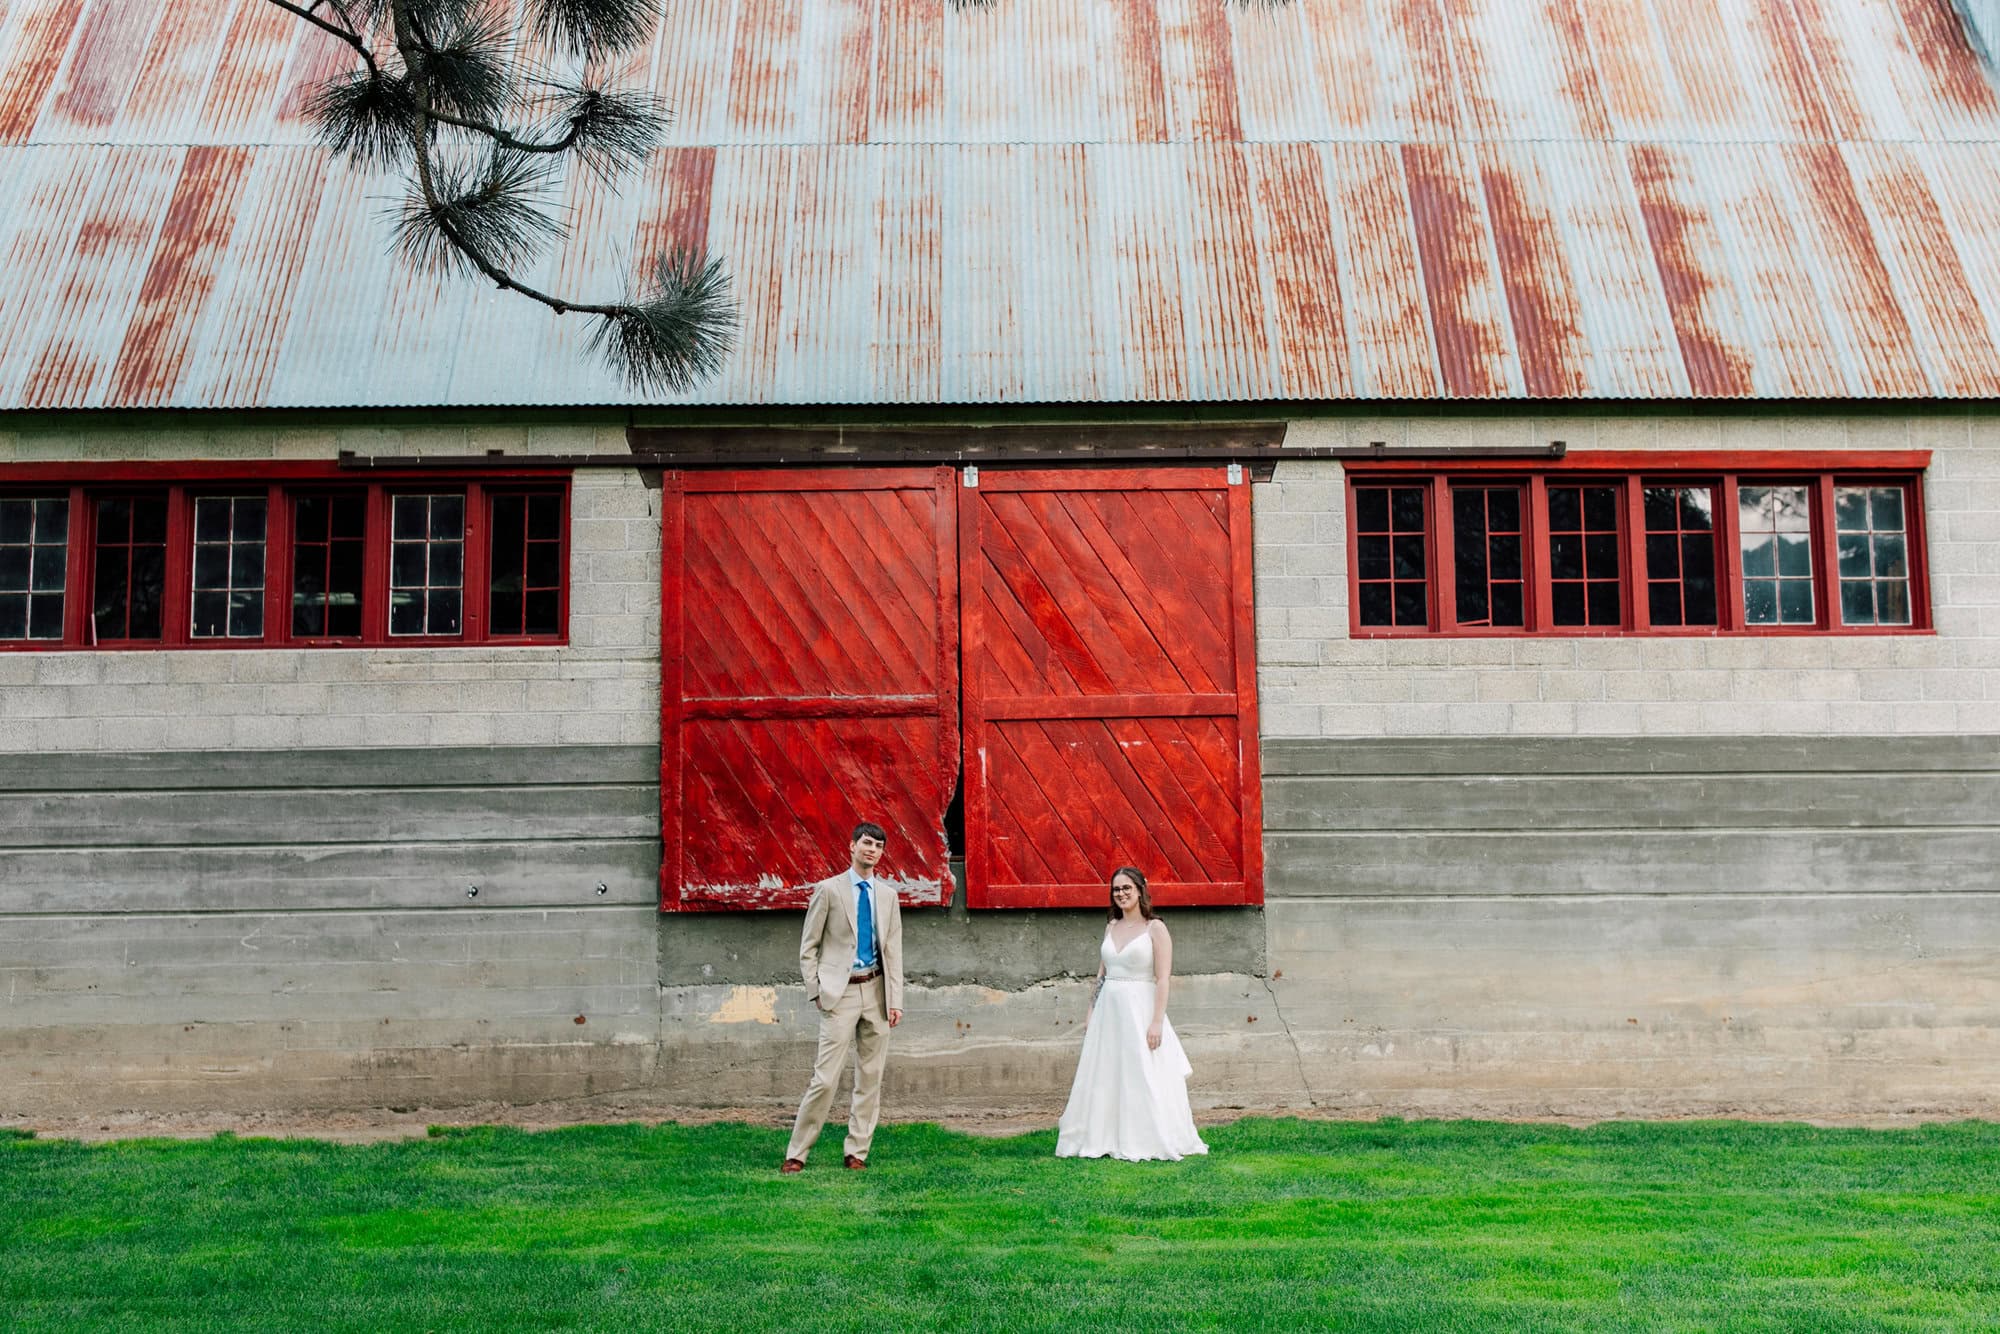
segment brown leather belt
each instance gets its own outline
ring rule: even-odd
[[[855,972],[850,974],[849,982],[864,982],[880,976],[882,971],[879,966],[863,972]]]

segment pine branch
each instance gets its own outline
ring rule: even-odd
[[[656,259],[640,292],[623,302],[579,302],[530,287],[513,273],[568,233],[550,203],[552,175],[570,160],[609,183],[641,165],[666,132],[668,109],[648,92],[552,79],[538,80],[545,95],[524,100],[511,50],[515,34],[477,0],[270,0],[353,48],[361,65],[316,89],[309,107],[322,141],[357,162],[407,171],[411,185],[395,226],[396,245],[410,261],[424,268],[476,275],[561,313],[597,316],[589,344],[638,388],[682,393],[717,373],[731,348],[737,313],[723,265],[705,256],[682,252]],[[644,40],[656,22],[655,0],[535,0],[530,16],[554,45],[593,59]],[[508,113],[539,113],[542,131],[530,134],[507,126]],[[393,55],[377,55],[370,33],[388,37]]]

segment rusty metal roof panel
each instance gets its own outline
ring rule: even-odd
[[[2000,396],[2000,97],[1949,0],[1297,0],[1278,6],[1191,0],[826,0],[681,0],[623,70],[673,103],[670,144],[618,192],[570,180],[576,237],[523,277],[586,300],[622,293],[629,263],[666,246],[705,247],[729,261],[744,314],[735,349],[718,378],[680,401],[730,404],[1429,398],[1950,397]],[[332,162],[311,141],[306,92],[342,65],[341,48],[263,0],[217,0],[163,9],[122,0],[16,0],[0,17],[0,356],[0,408],[627,402],[634,396],[584,347],[589,328],[470,280],[409,272],[387,244],[402,185]]]

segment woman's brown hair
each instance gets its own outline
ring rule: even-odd
[[[1150,901],[1147,878],[1137,867],[1122,866],[1116,869],[1109,880],[1113,885],[1122,876],[1130,879],[1138,891],[1137,910],[1142,919],[1152,920],[1156,917]],[[1107,917],[1111,921],[1120,920],[1122,914],[1113,896],[1109,901]]]

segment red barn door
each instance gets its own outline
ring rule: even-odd
[[[968,897],[972,907],[1101,906],[1110,873],[1123,863],[1146,871],[1155,900],[1173,905],[1262,902],[1261,824],[1248,484],[1221,467],[1098,471],[980,471],[959,489]]]
[[[896,883],[906,905],[945,902],[951,885],[942,819],[955,787],[958,761],[954,470],[936,468],[893,470],[774,470],[669,474],[663,483],[662,906],[665,910],[799,906],[810,884],[843,867],[852,825],[877,819],[891,834],[881,873]]]

